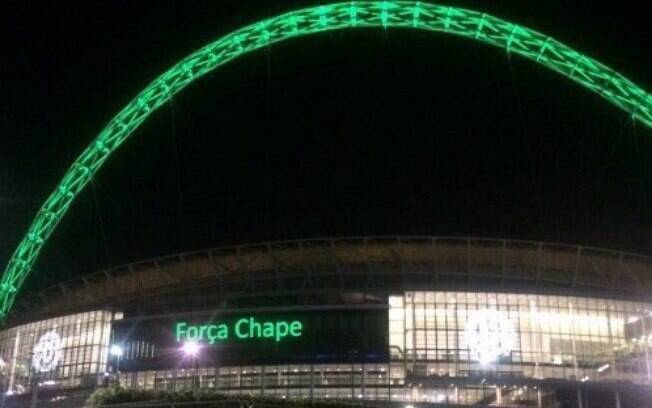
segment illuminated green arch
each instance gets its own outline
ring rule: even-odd
[[[359,1],[326,5],[297,10],[252,24],[226,35],[191,54],[153,81],[113,118],[76,160],[56,188],[40,209],[28,231],[10,259],[0,283],[0,320],[7,315],[15,299],[16,294],[36,261],[42,247],[68,209],[75,198],[109,157],[134,131],[153,112],[193,81],[216,68],[242,55],[290,38],[327,31],[360,27],[411,28],[453,34],[493,45],[532,60],[575,81],[630,114],[632,118],[652,129],[652,97],[633,82],[601,63],[541,33],[480,12],[419,2],[397,1]]]

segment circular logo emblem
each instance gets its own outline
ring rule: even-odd
[[[495,361],[501,356],[508,355],[513,349],[515,342],[515,333],[513,325],[506,313],[493,310],[479,310],[471,312],[465,326],[464,337],[466,346],[470,352],[470,358],[479,362],[484,365]]]
[[[35,370],[39,372],[47,372],[53,370],[58,365],[62,352],[61,353],[62,342],[60,336],[54,331],[50,331],[41,336],[38,341],[33,350],[32,365]]]

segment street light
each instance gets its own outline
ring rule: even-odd
[[[114,344],[110,346],[109,353],[111,355],[115,358],[116,364],[116,373],[117,385],[120,386],[120,384],[119,369],[121,356],[123,355],[123,347],[117,344]]]
[[[185,356],[190,357],[194,359],[199,353],[201,347],[200,346],[197,342],[191,341],[187,341],[189,342],[184,342],[182,346],[182,350]]]
[[[116,357],[121,357],[123,353],[123,350],[121,346],[117,344],[113,344],[110,348],[110,354]]]
[[[197,365],[196,367],[197,357],[201,348],[200,344],[194,341],[187,341],[182,344],[182,351],[185,357],[190,358],[192,363],[193,376],[197,374]],[[192,385],[192,389],[195,389],[195,381],[194,377],[191,377]]]

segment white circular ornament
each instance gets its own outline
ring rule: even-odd
[[[40,337],[33,350],[32,365],[35,370],[42,373],[52,371],[58,364],[62,355],[62,344],[61,337],[54,331],[49,331]]]
[[[506,313],[493,310],[484,309],[486,310],[471,311],[465,326],[464,335],[464,341],[466,346],[470,352],[470,358],[479,362],[484,365],[494,362],[500,357],[508,355],[514,347],[516,338],[513,324]]]

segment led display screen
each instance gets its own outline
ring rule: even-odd
[[[373,308],[343,309],[296,310],[253,312],[205,313],[158,317],[129,319],[117,322],[114,327],[113,343],[121,345],[123,352],[120,362],[121,371],[233,364],[361,362],[387,362],[388,346],[388,321],[387,308]]]

